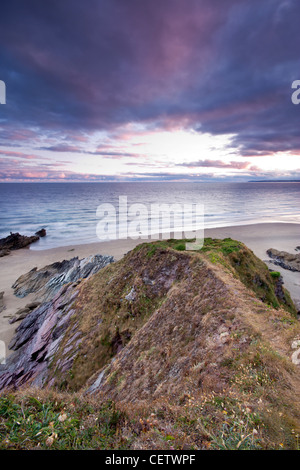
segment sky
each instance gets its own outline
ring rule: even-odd
[[[0,104],[0,182],[155,181],[245,181],[271,179],[287,180],[300,178],[300,106],[292,103],[292,83],[300,78],[300,0],[71,0],[52,0],[48,2],[37,0],[2,0],[0,10],[0,79],[6,84],[6,104]]]

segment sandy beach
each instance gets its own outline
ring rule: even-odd
[[[39,269],[56,261],[70,259],[76,256],[80,259],[95,254],[112,255],[118,260],[137,245],[147,240],[140,240],[123,239],[112,241],[62,247],[45,250],[37,250],[27,248],[12,252],[10,255],[0,258],[0,292],[4,291],[4,298],[5,310],[0,313],[0,340],[4,341],[7,347],[19,323],[9,324],[9,319],[19,309],[31,301],[30,295],[22,299],[15,297],[11,287],[18,277],[36,267]],[[270,247],[296,254],[295,248],[300,245],[300,224],[281,223],[258,224],[205,229],[205,237],[220,238],[230,237],[244,243],[261,259],[265,261],[270,260],[266,252]],[[268,263],[271,268],[280,271],[283,277],[285,287],[289,290],[296,305],[300,307],[300,273],[286,270]],[[11,352],[7,349],[7,355]]]

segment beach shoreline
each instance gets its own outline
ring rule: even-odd
[[[38,269],[55,262],[70,259],[74,257],[82,258],[97,254],[114,256],[116,261],[122,258],[125,254],[136,246],[142,243],[154,241],[153,237],[147,240],[139,239],[135,240],[129,239],[123,239],[86,244],[66,246],[41,250],[36,250],[28,248],[12,251],[10,255],[0,258],[0,292],[4,292],[4,304],[6,308],[0,314],[0,340],[5,342],[6,348],[12,338],[18,323],[9,324],[9,318],[14,315],[16,311],[30,302],[34,294],[29,295],[22,299],[15,297],[11,287],[18,277],[36,267]],[[259,224],[241,225],[205,229],[204,236],[214,238],[232,238],[242,242],[252,250],[254,254],[264,261],[271,261],[266,252],[269,248],[273,248],[291,253],[296,253],[295,248],[300,245],[300,224],[292,223],[257,223]],[[300,273],[289,271],[273,264],[268,264],[270,268],[280,272],[283,277],[284,285],[289,291],[297,307],[300,308]],[[11,353],[7,348],[7,356]]]

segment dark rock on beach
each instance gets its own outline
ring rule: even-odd
[[[0,292],[0,313],[4,310],[5,310],[6,307],[5,306],[3,298],[4,294],[4,292]]]
[[[0,257],[3,257],[10,254],[10,250],[8,249],[0,249]]]
[[[267,250],[267,253],[272,260],[273,264],[280,266],[283,268],[291,271],[300,272],[300,253],[294,254],[289,253],[284,251],[279,251],[275,249],[272,248]]]
[[[11,252],[9,251],[20,249],[26,247],[32,243],[38,241],[40,237],[37,235],[29,236],[21,235],[18,233],[12,233],[11,231],[10,235],[4,238],[0,239],[0,257],[7,255]]]
[[[40,230],[35,233],[35,235],[40,236],[38,237],[42,237],[41,238],[46,236],[46,231],[44,228]]]

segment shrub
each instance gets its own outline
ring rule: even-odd
[[[272,278],[277,279],[281,276],[280,272],[275,271],[271,271],[270,273]]]

